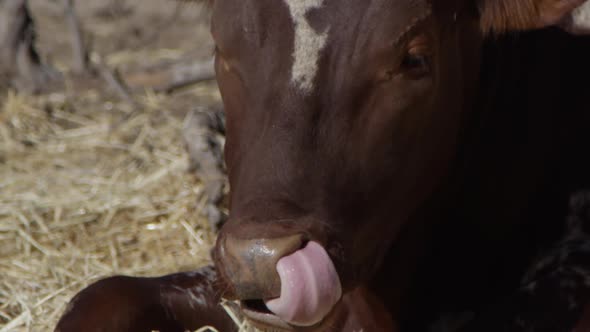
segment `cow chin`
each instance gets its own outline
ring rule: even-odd
[[[298,326],[290,324],[272,313],[262,311],[252,308],[247,305],[242,304],[242,312],[250,324],[252,326],[261,331],[268,332],[311,332],[324,331],[322,332],[340,331],[346,319],[347,319],[348,309],[343,301],[339,301],[326,316],[318,323],[311,326]]]

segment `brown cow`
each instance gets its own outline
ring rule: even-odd
[[[364,284],[380,299],[358,307],[384,307],[401,331],[426,331],[434,326],[440,315],[448,313],[467,331],[572,331],[590,294],[579,292],[574,303],[555,308],[552,301],[560,298],[561,266],[547,278],[521,280],[538,254],[560,241],[569,194],[590,184],[589,163],[584,153],[589,141],[590,112],[584,110],[590,86],[573,83],[575,78],[590,76],[590,41],[550,29],[485,39],[483,33],[494,34],[559,24],[576,33],[584,27],[566,18],[583,0],[215,0],[212,5],[212,33],[217,45],[216,70],[227,118],[226,160],[231,188],[230,219],[221,231],[214,254],[221,290],[226,298],[241,301],[243,315],[267,330],[322,331],[344,304],[355,311],[354,302],[346,299]],[[541,297],[528,296],[533,282]],[[551,315],[557,309],[567,309],[564,317]],[[207,310],[195,310],[195,315],[207,315]],[[586,271],[590,263],[575,266]]]

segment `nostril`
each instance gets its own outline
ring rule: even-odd
[[[301,234],[271,238],[237,238],[233,233],[225,233],[219,242],[215,254],[215,260],[221,275],[232,291],[230,298],[243,300],[275,298],[281,295],[281,282],[277,270],[277,264],[280,259],[306,247],[309,240]]]

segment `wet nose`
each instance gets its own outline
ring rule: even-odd
[[[243,239],[237,238],[229,234],[221,234],[216,247],[215,258],[217,268],[226,284],[224,297],[228,299],[243,300],[251,300],[275,298],[281,295],[281,281],[276,269],[277,263],[280,259],[293,253],[300,249],[306,244],[303,235],[293,235],[275,238]]]

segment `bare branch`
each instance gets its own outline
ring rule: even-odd
[[[35,47],[35,42],[36,36],[34,22],[29,12],[27,0],[2,0],[0,6],[0,85],[6,84],[11,87],[21,91],[34,93],[50,89],[51,83],[62,83],[62,76],[54,69],[42,63]]]
[[[110,70],[107,66],[101,65],[98,69],[101,76],[104,80],[119,96],[119,97],[133,105],[135,104],[135,101],[129,92],[128,88],[124,82],[120,77],[117,71]]]
[[[125,77],[126,80],[132,88],[151,88],[158,92],[169,93],[187,86],[215,78],[214,63],[214,58],[203,61],[193,61],[195,62],[173,64],[162,69],[151,71],[145,71],[127,74]]]
[[[89,60],[88,51],[84,42],[81,26],[75,10],[74,0],[65,0],[65,15],[70,29],[73,60],[73,70],[78,73],[83,73],[88,71]]]

